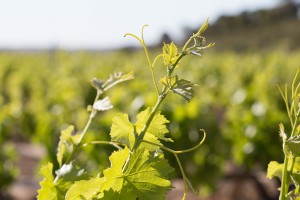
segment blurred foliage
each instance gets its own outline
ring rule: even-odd
[[[173,149],[179,150],[194,146],[200,139],[199,129],[205,129],[208,135],[203,145],[196,151],[180,157],[185,166],[188,175],[194,183],[203,184],[211,188],[224,171],[228,161],[247,170],[255,168],[261,168],[265,170],[270,160],[277,160],[281,153],[281,147],[278,135],[278,126],[279,122],[287,123],[284,104],[276,88],[276,84],[282,85],[290,82],[299,63],[300,52],[273,51],[268,53],[245,53],[221,52],[215,53],[211,51],[203,59],[187,58],[181,62],[179,70],[182,78],[190,80],[199,85],[195,90],[195,97],[188,103],[171,95],[166,100],[162,113],[172,122],[169,126],[170,133],[174,140]],[[145,108],[154,105],[156,98],[148,71],[147,62],[143,53],[139,51],[133,52],[120,51],[112,52],[76,52],[51,51],[47,52],[38,52],[0,53],[0,139],[1,143],[17,140],[40,143],[44,145],[47,152],[45,159],[58,164],[55,158],[58,138],[61,130],[71,124],[75,124],[77,131],[82,130],[85,122],[88,117],[87,106],[93,102],[95,90],[91,87],[89,82],[93,77],[102,78],[107,77],[111,72],[119,70],[125,72],[134,71],[136,79],[115,88],[108,93],[114,108],[96,117],[87,136],[86,141],[93,140],[108,140],[112,117],[115,112],[127,112],[132,117]],[[90,169],[101,168],[108,165],[108,153],[113,149],[106,146],[87,146],[84,154],[78,156]],[[0,162],[6,162],[7,158],[1,151],[5,147],[1,145]],[[157,66],[155,74],[159,79],[163,69]],[[177,164],[171,154],[169,159],[173,160],[172,165]],[[0,177],[5,173],[0,167]]]

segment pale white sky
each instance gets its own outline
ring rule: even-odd
[[[209,17],[211,22],[215,21],[218,16],[225,14],[227,15],[236,14],[246,10],[249,11],[257,9],[274,7],[281,0],[183,0],[179,1],[173,0],[148,0],[146,1],[138,0],[49,0],[0,0],[0,48],[47,48],[55,46],[62,48],[94,48],[101,49],[114,48],[131,45],[137,43],[133,39],[122,37],[127,32],[139,34],[141,28],[145,23],[150,25],[145,32],[145,39],[147,43],[157,42],[163,32],[167,32],[174,37],[182,36],[182,31],[183,27],[190,27],[194,28],[198,27]]]

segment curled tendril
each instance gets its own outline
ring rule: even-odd
[[[197,195],[200,192],[195,190],[187,177],[185,173],[178,155],[179,154],[185,153],[193,151],[198,148],[202,145],[206,138],[206,132],[202,129],[199,130],[203,133],[203,137],[201,141],[195,146],[191,148],[183,150],[173,150],[162,145],[161,145],[145,140],[141,141],[155,146],[161,147],[160,148],[165,150],[173,154],[178,164],[183,178],[184,184],[184,193],[182,199],[183,200],[187,199],[186,198],[188,187],[189,186],[193,193]]]
[[[193,151],[198,148],[202,145],[206,138],[206,132],[202,129],[199,130],[203,133],[203,137],[201,141],[195,146],[191,148],[183,150],[174,150],[166,147],[162,145],[157,144],[146,140],[141,141],[155,146],[161,147],[160,148],[165,150],[169,152],[174,154],[178,154],[187,153]]]

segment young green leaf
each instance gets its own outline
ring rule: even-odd
[[[163,56],[164,64],[167,65],[171,65],[175,64],[176,60],[177,62],[178,56],[178,52],[177,47],[173,42],[170,44],[164,44],[163,49]]]
[[[132,123],[130,122],[127,114],[118,113],[113,117],[112,121],[112,125],[110,133],[111,139],[112,141],[119,142],[125,144],[130,148],[132,148],[135,142],[134,127]]]
[[[195,84],[194,84],[187,80],[183,79],[179,79],[177,75],[173,77],[167,77],[167,76],[161,79],[160,82],[163,85],[167,87],[172,91],[177,94],[178,94],[184,98],[189,102],[192,99],[193,95],[193,87],[197,85]]]
[[[74,131],[74,126],[69,126],[69,127],[63,130],[62,130],[59,143],[58,145],[57,158],[57,159],[60,166],[61,168],[64,163],[65,163],[69,156],[72,152],[74,148],[74,145],[76,145],[78,141],[79,135],[76,135],[72,136],[72,132]]]

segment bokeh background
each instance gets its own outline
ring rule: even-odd
[[[146,59],[142,50],[134,39],[122,37],[127,32],[139,34],[143,24],[150,24],[145,30],[145,39],[150,49],[150,58],[160,53],[163,43],[173,41],[180,47],[209,17],[210,26],[205,35],[207,41],[216,43],[202,58],[192,57],[185,58],[178,69],[180,76],[200,85],[195,89],[195,98],[189,103],[170,94],[162,108],[162,112],[171,122],[168,127],[174,142],[170,147],[176,149],[185,149],[196,144],[201,139],[198,130],[205,129],[207,133],[207,139],[201,148],[180,157],[188,176],[199,191],[199,197],[191,194],[187,199],[208,199],[265,200],[278,198],[278,181],[266,179],[267,164],[272,160],[283,161],[280,137],[278,133],[279,122],[289,125],[284,103],[275,85],[282,86],[286,83],[290,83],[300,63],[300,1],[267,0],[261,1],[256,0],[198,1],[124,1],[39,1],[35,0],[21,1],[0,1],[0,192],[0,199],[35,199],[36,192],[39,187],[38,182],[41,178],[38,174],[40,166],[44,163],[50,161],[57,165],[55,157],[60,130],[73,123],[78,131],[82,129],[88,117],[86,107],[93,102],[95,91],[90,85],[90,80],[94,77],[105,79],[113,71],[134,71],[136,79],[115,88],[108,93],[115,108],[97,117],[87,135],[86,141],[95,140],[109,140],[109,132],[112,118],[115,112],[126,112],[132,116],[149,106],[154,106],[156,96],[150,78]],[[109,164],[107,158],[113,149],[109,147],[93,146],[84,149],[85,154],[79,158],[86,163],[87,168],[98,173]],[[174,184],[177,188],[169,194],[168,199],[177,199],[182,188],[180,173],[174,177]],[[159,78],[164,74],[164,69],[158,67],[155,75]],[[171,165],[178,168],[173,157],[168,155]]]

